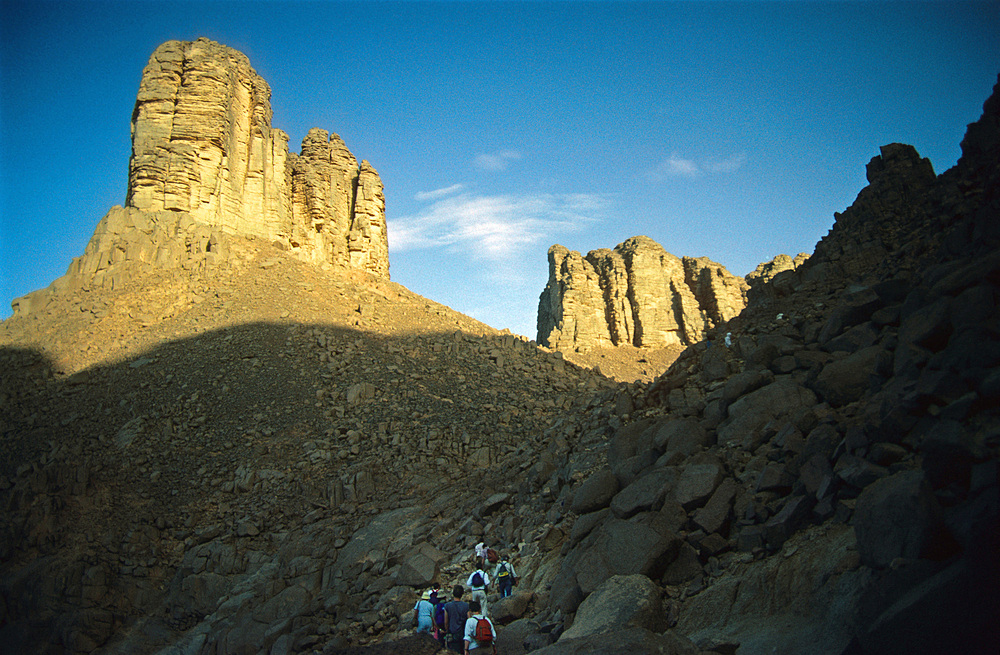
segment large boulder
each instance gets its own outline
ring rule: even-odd
[[[592,474],[575,490],[571,507],[573,512],[581,515],[599,510],[607,507],[619,490],[618,478],[608,469],[600,469]]]
[[[705,461],[691,462],[683,467],[673,491],[673,499],[688,511],[704,505],[722,482],[725,472],[724,468],[720,462],[709,459]]]
[[[446,555],[430,544],[424,542],[407,552],[403,558],[395,580],[397,584],[417,588],[427,587],[438,578],[441,563],[446,559]]]
[[[948,541],[940,507],[922,471],[902,471],[877,481],[865,488],[858,498],[854,518],[854,526],[857,537],[857,549],[864,563],[874,568],[886,568],[897,558],[913,558],[931,556]]]
[[[608,449],[608,460],[612,471],[623,488],[636,479],[639,474],[655,462],[654,440],[658,423],[650,419],[645,419],[625,426],[617,431],[612,439]]]
[[[770,422],[779,423],[800,409],[813,406],[816,402],[816,397],[813,392],[790,379],[781,378],[741,397],[728,407],[728,418],[718,427],[718,443],[733,445],[752,440],[752,435]]]
[[[677,534],[669,530],[664,521],[657,513],[639,514],[628,520],[612,518],[607,521],[580,545],[585,549],[576,562],[576,582],[584,595],[589,594],[610,577],[614,575],[642,574],[654,579],[659,577],[678,554],[682,540]]]
[[[642,511],[658,510],[667,496],[672,492],[678,479],[678,471],[672,467],[654,469],[640,477],[616,495],[611,502],[610,507],[613,514],[620,519],[626,519]]]
[[[515,591],[512,595],[489,603],[489,609],[490,617],[496,624],[503,625],[513,622],[523,617],[531,601],[535,598],[535,594],[530,591]]]
[[[658,634],[645,628],[637,627],[572,639],[561,639],[556,643],[549,646],[532,652],[539,655],[699,655],[699,649],[687,639],[674,633]]]
[[[852,622],[858,599],[872,571],[858,565],[854,534],[849,526],[833,525],[797,534],[787,543],[781,555],[754,561],[748,554],[744,559],[735,559],[706,589],[686,600],[680,608],[675,629],[706,651],[747,653],[753,655],[773,653],[808,653],[818,655],[842,655],[853,637]]]
[[[612,576],[595,589],[579,607],[573,625],[560,637],[567,640],[620,630],[624,628],[639,627],[658,632],[664,629],[664,616],[661,605],[661,590],[645,575],[633,574]]]
[[[1000,639],[1000,625],[995,621],[1000,604],[996,591],[997,578],[996,563],[981,569],[970,565],[969,561],[959,559],[943,569],[891,596],[889,604],[874,619],[861,621],[857,640],[862,653],[904,652],[909,653],[943,653],[955,649],[958,644],[962,653],[973,655],[987,655],[995,653]],[[885,587],[890,585],[883,581],[870,594],[886,595]]]
[[[654,446],[666,454],[675,453],[682,456],[690,456],[702,449],[711,445],[712,441],[705,429],[698,420],[691,418],[682,418],[678,419],[668,419],[659,424],[653,437]],[[717,347],[715,351],[721,351]]]
[[[818,394],[832,406],[839,407],[860,399],[872,386],[872,379],[876,372],[880,354],[883,350],[878,346],[869,346],[841,359],[830,362],[822,369],[815,382],[813,387]]]

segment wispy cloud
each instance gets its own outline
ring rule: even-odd
[[[701,171],[699,167],[693,160],[682,158],[678,154],[674,153],[660,165],[659,170],[670,176],[695,177],[700,175]]]
[[[506,170],[508,166],[509,162],[518,160],[522,157],[518,151],[510,150],[499,151],[501,152],[481,154],[475,158],[475,165],[484,170],[498,172]]]
[[[414,196],[416,200],[420,201],[435,200],[460,192],[464,189],[464,184],[455,184],[450,186],[430,191],[425,191],[419,192]]]
[[[746,155],[741,153],[729,157],[724,159],[716,159],[710,160],[704,164],[704,168],[708,173],[715,174],[731,173],[741,168],[747,159]]]
[[[418,214],[388,221],[390,248],[397,252],[414,249],[441,248],[451,251],[461,251],[471,258],[497,260],[517,256],[531,246],[544,240],[553,241],[556,234],[569,232],[599,220],[609,202],[601,194],[554,194],[477,196],[469,193],[440,199]]]
[[[741,168],[746,161],[746,154],[738,154],[722,159],[714,158],[699,162],[693,159],[683,157],[675,152],[663,160],[647,174],[652,181],[659,182],[676,178],[698,178],[704,175],[714,175],[731,173]]]

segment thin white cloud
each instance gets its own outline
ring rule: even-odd
[[[479,154],[475,159],[475,164],[477,167],[487,171],[500,172],[507,169],[509,162],[518,160],[522,157],[518,151],[510,150],[506,150],[495,153]]]
[[[652,170],[648,173],[648,177],[655,182],[660,182],[676,178],[697,178],[707,174],[712,175],[731,173],[741,168],[746,161],[746,154],[737,154],[724,159],[715,158],[700,162],[681,156],[677,153],[673,153],[667,158],[663,160]]]
[[[696,177],[700,175],[701,171],[699,167],[693,160],[681,158],[678,154],[674,153],[660,165],[669,176]]]
[[[418,214],[388,221],[390,249],[398,252],[415,249],[438,248],[465,253],[469,258],[496,260],[517,256],[539,241],[554,241],[555,235],[572,231],[598,220],[609,202],[600,194],[553,194],[481,196],[463,194],[440,199]]]
[[[460,184],[455,184],[450,186],[430,191],[425,191],[419,192],[414,196],[416,200],[421,201],[434,200],[460,192],[464,189],[464,185]]]
[[[747,159],[746,155],[741,153],[732,156],[725,159],[713,159],[706,163],[704,167],[707,172],[715,174],[731,173],[741,168]]]

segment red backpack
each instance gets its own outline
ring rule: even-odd
[[[489,621],[484,617],[478,617],[476,625],[474,635],[473,635],[476,642],[481,645],[493,643],[493,630]]]

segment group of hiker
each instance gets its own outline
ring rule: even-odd
[[[481,648],[492,648],[496,654],[496,630],[492,620],[488,617],[487,596],[490,586],[494,581],[501,597],[509,597],[517,580],[513,566],[506,557],[491,548],[478,544],[476,548],[476,570],[469,575],[465,585],[458,584],[453,587],[451,601],[445,599],[439,583],[434,583],[431,589],[424,592],[414,607],[414,620],[417,632],[432,634],[445,648],[458,653],[464,653]],[[462,599],[467,589],[471,592],[471,599],[467,602]],[[493,576],[488,575],[487,568],[493,568]]]

